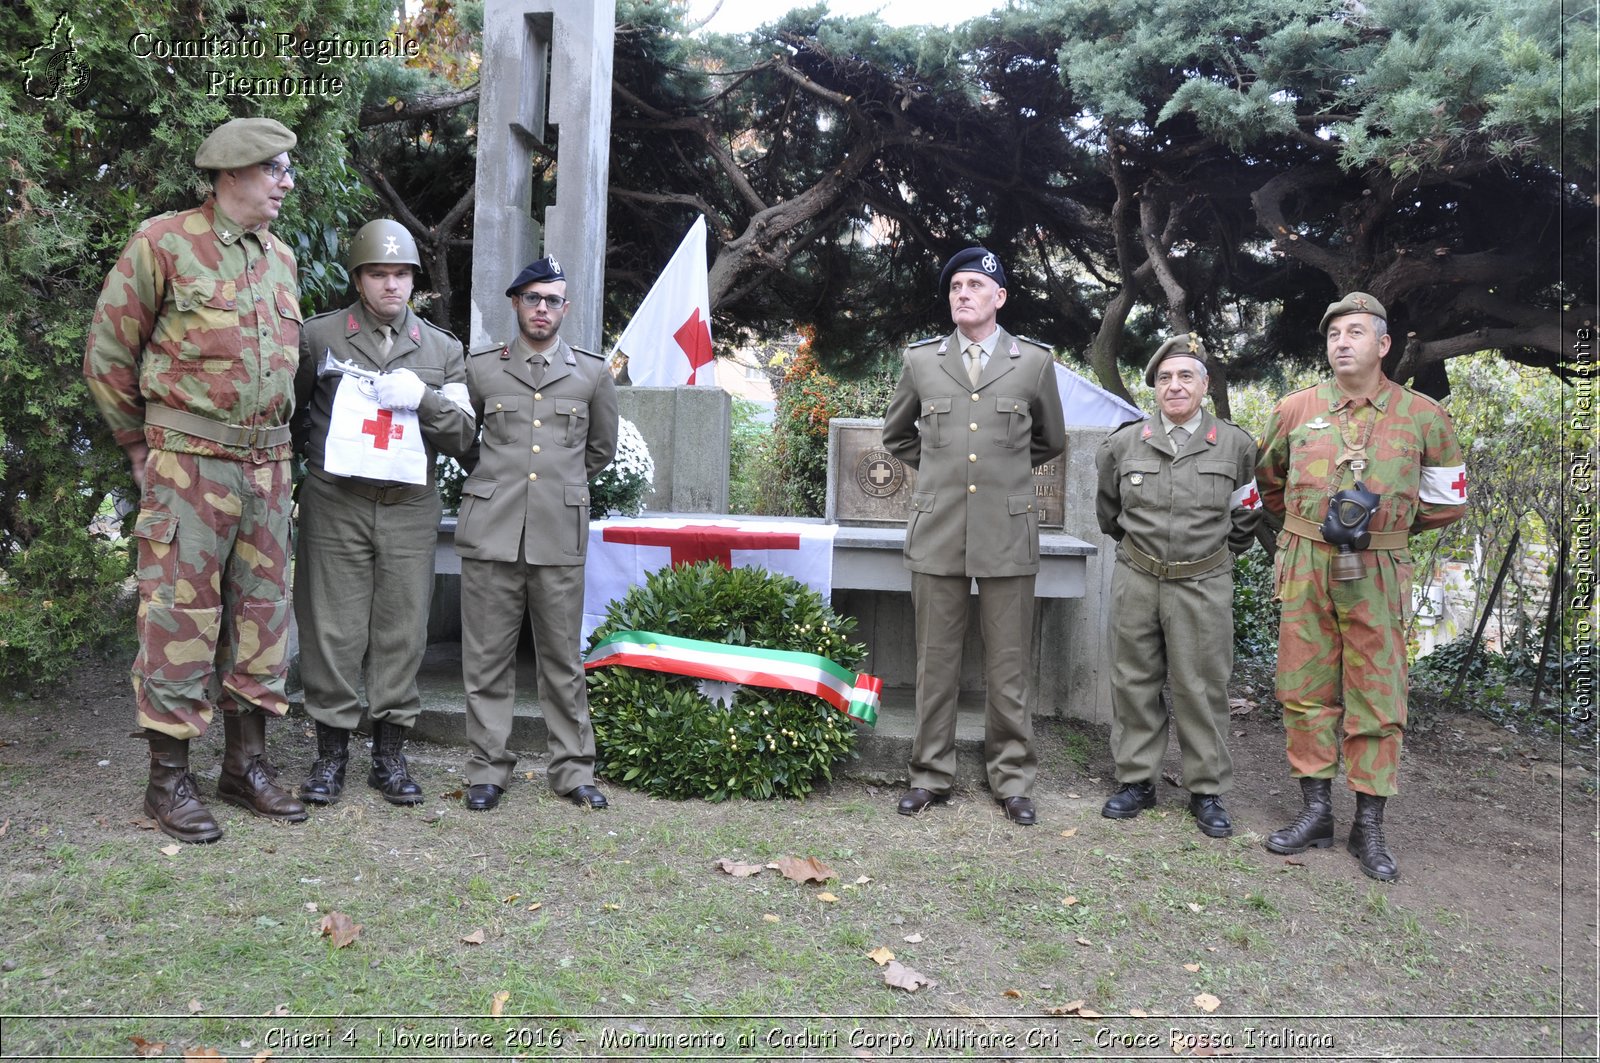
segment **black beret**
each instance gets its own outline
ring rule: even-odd
[[[956,272],[965,271],[981,273],[989,277],[1001,288],[1006,287],[1005,273],[996,255],[983,247],[969,247],[953,255],[945,265],[940,278],[940,293],[948,293],[950,277]]]
[[[506,296],[513,296],[523,287],[532,283],[565,280],[565,275],[558,261],[552,256],[546,256],[525,266],[506,290]]]
[[[197,168],[208,170],[231,170],[266,161],[293,149],[298,141],[295,134],[280,122],[267,118],[235,118],[214,130],[199,146],[194,161]]]

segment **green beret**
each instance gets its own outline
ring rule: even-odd
[[[1347,294],[1343,298],[1327,307],[1319,325],[1319,333],[1325,335],[1330,321],[1337,317],[1354,313],[1369,313],[1387,322],[1387,312],[1381,303],[1371,295],[1359,291]]]
[[[296,134],[276,120],[258,117],[233,119],[214,130],[200,145],[194,160],[196,167],[207,170],[227,170],[244,167],[263,162],[294,148],[297,142]]]
[[[1157,368],[1164,360],[1174,357],[1186,357],[1194,359],[1205,365],[1208,357],[1198,337],[1194,332],[1168,339],[1156,352],[1147,365],[1145,376],[1147,385],[1154,386]]]

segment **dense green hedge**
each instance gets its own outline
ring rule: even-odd
[[[739,686],[731,705],[710,700],[699,691],[701,680],[612,665],[588,675],[589,701],[602,775],[662,798],[800,797],[831,777],[832,765],[854,752],[855,724],[815,695]],[[867,648],[850,640],[855,620],[838,616],[822,597],[794,579],[751,568],[724,569],[714,561],[660,570],[610,607],[590,646],[619,630],[643,630],[720,643],[819,654],[853,671],[860,669]]]

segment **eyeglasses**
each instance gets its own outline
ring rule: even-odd
[[[286,175],[292,182],[297,176],[297,171],[292,165],[273,162],[263,162],[259,164],[263,172],[267,174],[273,183],[279,183]]]
[[[517,298],[522,305],[531,309],[539,306],[541,302],[552,311],[559,310],[569,301],[562,294],[545,294],[534,292],[519,292]]]

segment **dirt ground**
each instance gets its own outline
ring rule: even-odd
[[[1402,869],[1401,881],[1381,888],[1365,879],[1341,843],[1354,806],[1342,783],[1334,790],[1341,845],[1288,860],[1316,881],[1338,881],[1359,897],[1385,890],[1383,902],[1432,916],[1451,913],[1470,933],[1492,935],[1497,961],[1544,973],[1550,989],[1539,1016],[1557,1029],[1548,1058],[1593,1058],[1597,979],[1597,817],[1594,748],[1567,748],[1547,737],[1518,736],[1476,715],[1429,715],[1407,737],[1401,776],[1402,795],[1389,803],[1388,837]],[[129,735],[133,711],[124,662],[89,661],[62,690],[0,704],[0,833],[0,857],[11,868],[37,863],[62,838],[113,848],[130,837],[150,838],[136,827],[145,769],[144,745]],[[1008,831],[1006,845],[1056,841],[1062,828],[1078,824],[1102,846],[1155,829],[1200,838],[1181,811],[1184,794],[1169,782],[1160,786],[1162,817],[1143,817],[1133,828],[1114,824],[1096,815],[1112,778],[1104,730],[1064,721],[1040,721],[1039,827],[1032,832]],[[1299,794],[1284,765],[1280,723],[1273,714],[1268,681],[1243,667],[1234,693],[1259,705],[1234,719],[1235,789],[1227,801],[1238,832],[1251,843],[1231,851],[1237,858],[1281,870],[1285,859],[1261,850],[1260,838],[1293,817]],[[891,813],[897,791],[841,778],[819,796],[824,806],[868,806],[871,814],[854,826],[857,850],[867,852],[907,845],[908,821]],[[413,767],[434,805],[448,801],[460,782],[461,750],[423,745],[413,748]],[[310,726],[302,717],[272,726],[268,749],[289,780],[299,780],[315,751]],[[963,790],[949,808],[933,810],[932,830],[971,820],[1006,831],[983,790]],[[684,806],[641,799],[611,785],[615,813],[647,831],[651,817],[682,817]],[[1532,1013],[1526,992],[1512,1001],[1495,1000],[1495,972],[1485,971],[1482,1000],[1463,1000],[1451,1013]],[[195,759],[206,794],[213,789],[221,727],[197,744]],[[385,810],[356,775],[352,760],[351,793],[340,812],[371,804],[373,817]],[[1290,923],[1303,931],[1335,935],[1341,931],[1308,911]],[[1383,980],[1371,975],[1371,1013],[1386,1016]],[[704,806],[707,824],[740,815],[736,806]],[[506,804],[528,802],[541,779],[514,787]],[[231,832],[240,815],[225,806],[214,806]],[[1345,999],[1360,999],[1362,970],[1341,971],[1358,985]],[[518,769],[542,772],[542,763],[530,758]],[[277,847],[294,846],[293,836],[274,835]],[[13,998],[0,1001],[0,1011],[19,1011]],[[0,896],[10,896],[4,880],[12,871],[0,871]],[[1174,750],[1167,763],[1173,779],[1179,767]],[[1562,1016],[1577,1020],[1564,1033]]]

